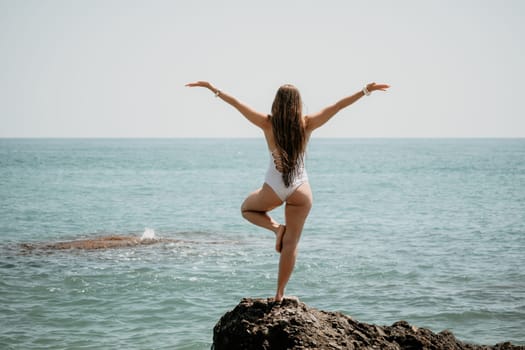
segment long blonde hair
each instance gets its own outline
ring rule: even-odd
[[[277,92],[272,105],[272,111],[271,120],[273,133],[280,159],[281,167],[282,176],[285,186],[288,187],[292,184],[293,180],[298,174],[299,166],[304,160],[304,155],[307,141],[306,134],[302,121],[302,102],[300,94],[297,88],[289,83],[280,87]]]

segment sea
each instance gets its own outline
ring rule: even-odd
[[[279,254],[274,251],[274,234],[244,221],[239,211],[244,198],[262,185],[269,158],[264,139],[0,139],[0,349],[211,349],[213,328],[222,315],[236,306],[243,297],[263,298],[274,297]],[[301,237],[297,265],[285,292],[318,309],[341,312],[363,322],[387,326],[399,320],[437,332],[448,329],[461,341],[491,345],[506,341],[525,345],[525,139],[311,139],[305,161],[315,201]],[[120,235],[165,239],[157,244],[92,250],[72,249],[23,249],[61,242],[107,236]],[[283,221],[283,206],[271,212],[277,221]]]

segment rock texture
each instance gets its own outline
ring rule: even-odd
[[[159,239],[155,238],[147,239],[143,239],[139,237],[119,235],[113,235],[109,236],[105,236],[88,239],[59,242],[40,244],[31,244],[25,243],[21,245],[22,250],[26,251],[39,250],[53,250],[76,249],[90,250],[97,249],[118,248],[142,245],[147,245],[164,242],[179,242],[179,240],[167,239]]]
[[[388,350],[401,349],[438,349],[457,350],[472,349],[525,350],[525,346],[515,346],[508,342],[491,346],[483,346],[464,343],[456,339],[452,333],[446,330],[438,334],[426,329],[413,326],[404,321],[399,321],[390,326],[379,326],[359,322],[348,316],[339,313],[322,311],[309,307],[305,304],[295,299],[284,299],[279,305],[270,299],[251,299],[245,298],[231,311],[226,313],[219,321],[214,328],[213,343],[212,349],[219,350],[294,349],[380,349]]]

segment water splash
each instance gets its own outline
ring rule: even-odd
[[[145,228],[145,229],[141,237],[141,240],[150,239],[156,239],[155,233],[154,229],[149,228]]]

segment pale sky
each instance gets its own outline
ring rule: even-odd
[[[306,112],[313,112],[359,90],[369,81],[391,83],[392,89],[385,93],[376,92],[343,111],[316,133],[320,137],[525,137],[525,1],[402,0],[281,1],[203,0],[182,1],[78,0],[0,0],[0,137],[256,137],[262,134],[232,108],[206,90],[185,88],[183,84],[196,80],[207,80],[260,111],[268,113],[277,88],[283,83],[292,83],[301,90]]]

